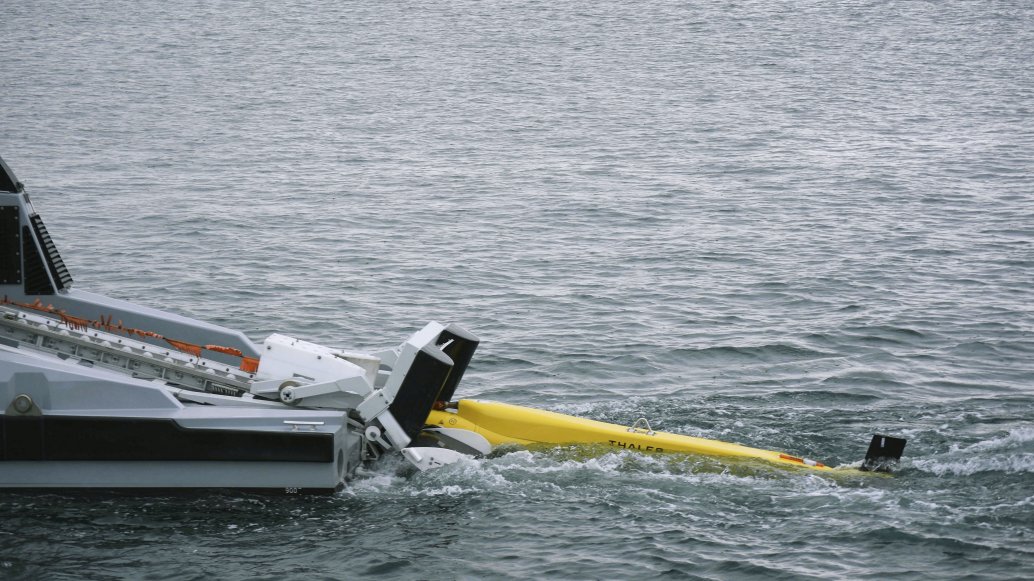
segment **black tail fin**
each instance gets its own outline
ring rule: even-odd
[[[906,443],[905,439],[877,434],[873,436],[864,460],[860,468],[864,471],[889,472],[899,461],[903,453]]]

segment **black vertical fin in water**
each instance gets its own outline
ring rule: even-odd
[[[861,466],[862,471],[889,472],[899,462],[906,444],[906,439],[876,434],[872,439],[864,460]]]

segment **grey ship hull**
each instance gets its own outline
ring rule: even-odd
[[[237,331],[77,289],[54,244],[12,171],[0,161],[0,488],[36,490],[73,489],[179,490],[216,488],[288,493],[332,492],[339,489],[363,462],[407,447],[418,435],[434,402],[452,396],[478,340],[458,327],[431,323],[400,346],[374,355],[345,352],[274,334],[259,346]]]

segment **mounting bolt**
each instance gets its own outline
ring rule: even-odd
[[[20,394],[13,399],[12,406],[19,414],[24,414],[30,411],[33,407],[34,403],[30,396],[26,394]]]
[[[39,408],[28,394],[19,394],[12,400],[5,413],[8,415],[16,415],[39,416],[43,414]]]

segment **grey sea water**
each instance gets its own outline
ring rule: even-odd
[[[240,328],[257,340],[274,330],[341,347],[378,348],[395,344],[429,319],[460,322],[484,340],[459,393],[625,423],[643,415],[659,429],[785,450],[837,465],[858,462],[873,431],[909,437],[905,460],[894,478],[836,478],[693,457],[516,450],[418,475],[391,461],[371,468],[333,498],[270,498],[231,494],[163,497],[0,494],[0,579],[639,578],[1024,579],[1034,576],[1034,6],[1024,1],[558,2],[443,1],[439,2],[67,2],[3,0],[0,11],[0,153],[27,187],[80,287]]]

